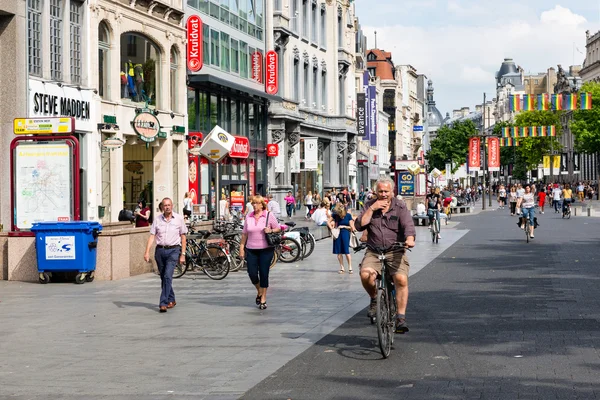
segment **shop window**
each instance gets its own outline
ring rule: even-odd
[[[240,43],[240,74],[242,78],[248,78],[249,76],[248,71],[249,73],[249,68],[248,47],[247,43],[246,43],[242,41]]]
[[[51,79],[58,81],[62,81],[63,77],[62,72],[63,61],[62,50],[62,0],[50,0],[50,63]]]
[[[217,66],[217,68],[220,64],[219,59],[220,61],[220,47],[219,40],[220,40],[219,36],[220,36],[219,32],[212,29],[210,30],[211,36],[210,34],[211,40],[210,50],[211,52],[211,64]]]
[[[179,111],[177,105],[178,99],[178,95],[177,91],[178,85],[177,75],[178,71],[178,54],[176,48],[172,47],[170,54],[170,92],[171,110],[176,112]]]
[[[101,22],[98,27],[98,86],[99,96],[104,99],[110,99],[109,90],[110,82],[109,64],[110,36],[108,28],[105,22]],[[122,71],[120,76],[121,82],[127,83],[126,73]]]
[[[222,32],[220,33],[221,51],[221,70],[228,72],[230,71],[230,45],[229,41],[230,39],[228,34]]]
[[[231,39],[231,71],[235,73],[239,73],[239,43],[237,40]]]
[[[204,23],[203,24],[203,64],[205,65],[209,65],[210,63],[210,26]]]
[[[41,53],[42,49],[41,38],[41,26],[43,5],[42,0],[28,0],[28,54],[29,74],[36,76],[42,76],[42,58]]]
[[[148,102],[148,104],[156,105],[158,90],[157,77],[161,75],[159,70],[160,62],[160,53],[158,48],[155,44],[145,37],[135,33],[124,33],[121,37],[121,72],[125,72],[126,82],[121,79],[121,97],[129,99],[134,102]]]

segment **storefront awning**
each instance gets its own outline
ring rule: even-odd
[[[267,94],[266,92],[247,87],[212,75],[202,74],[203,75],[193,74],[188,76],[189,80],[188,86],[195,88],[222,91],[228,91],[235,92],[234,95],[249,97],[257,97],[272,101],[282,101],[281,97]]]

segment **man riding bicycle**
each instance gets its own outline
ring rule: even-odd
[[[407,248],[414,247],[416,233],[412,217],[404,202],[394,197],[394,182],[389,178],[381,178],[376,182],[375,191],[376,198],[368,201],[355,221],[355,228],[359,231],[368,231],[367,244],[374,248],[389,249],[397,242],[404,242]],[[396,333],[403,333],[408,332],[405,315],[408,298],[408,286],[409,262],[404,249],[395,249],[385,253],[388,269],[396,287],[397,314],[396,319]],[[376,315],[376,300],[377,292],[376,281],[378,273],[381,272],[381,264],[377,253],[367,249],[360,267],[360,275],[363,286],[371,299],[368,312],[369,319]]]
[[[439,188],[432,187],[430,193],[426,197],[426,201],[428,210],[427,212],[429,217],[430,227],[431,229],[434,219],[435,215],[437,225],[438,223],[438,229],[440,226],[440,211],[442,207],[442,200]],[[437,239],[441,239],[439,232],[437,235]]]

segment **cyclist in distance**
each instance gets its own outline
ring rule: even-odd
[[[375,185],[375,198],[367,201],[362,211],[355,221],[355,228],[359,231],[368,231],[367,244],[373,248],[388,249],[398,242],[404,242],[406,247],[411,248],[415,246],[415,229],[412,217],[404,201],[399,200],[393,196],[394,182],[389,178],[380,178]],[[385,253],[389,272],[394,282],[396,290],[397,313],[396,320],[396,333],[403,333],[408,332],[405,315],[408,301],[408,286],[409,264],[407,256],[404,249],[395,249]],[[376,298],[377,294],[376,279],[378,274],[381,270],[381,265],[377,254],[368,248],[360,265],[360,275],[363,286],[371,299],[368,312],[369,319],[376,315]]]
[[[426,197],[426,202],[428,210],[427,211],[429,218],[430,225],[430,229],[432,229],[432,225],[434,216],[435,215],[439,225],[440,219],[440,211],[442,208],[442,200],[439,188],[432,187],[430,193]],[[437,235],[438,240],[442,238],[439,233]]]
[[[522,211],[522,216],[518,224],[521,229],[525,229],[525,223],[526,219],[529,219],[530,238],[534,238],[535,218],[535,194],[531,192],[531,187],[527,184],[524,189],[524,194],[522,198],[521,198],[517,207],[520,207]]]

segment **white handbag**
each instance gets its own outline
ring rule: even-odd
[[[340,233],[340,228],[335,228],[331,229],[331,235],[333,239],[334,240],[338,238]]]
[[[351,232],[350,235],[350,246],[351,248],[355,248],[360,246],[359,240],[357,235],[356,232]]]

